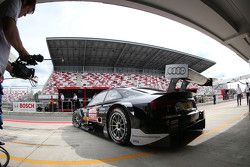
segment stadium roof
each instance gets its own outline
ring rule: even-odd
[[[47,43],[50,55],[54,66],[91,66],[114,67],[136,68],[143,69],[149,69],[156,70],[165,71],[165,65],[170,64],[188,64],[189,68],[190,68],[198,72],[202,72],[215,64],[215,62],[199,57],[185,53],[173,50],[155,46],[131,42],[106,39],[88,38],[47,38]]]
[[[141,10],[156,14],[176,21],[186,25],[204,33],[226,46],[238,54],[241,58],[250,63],[250,9],[249,11],[250,1],[248,0],[125,0],[88,0],[87,1],[98,2],[117,5],[124,6]],[[55,2],[64,1],[66,0],[37,0],[38,3],[51,2]],[[86,1],[86,0],[75,0],[76,1]]]

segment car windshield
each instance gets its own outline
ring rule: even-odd
[[[107,93],[107,91],[104,91],[100,93],[93,97],[93,98],[88,105],[89,106],[101,103],[103,102],[105,97]]]
[[[143,95],[143,93],[136,90],[124,89],[118,89],[119,93],[125,98],[132,97],[137,97]]]

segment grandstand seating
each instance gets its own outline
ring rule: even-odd
[[[53,72],[45,85],[43,89],[42,94],[47,95],[54,95],[58,94],[57,88],[68,87],[85,87],[83,86],[90,87],[119,87],[124,86],[131,87],[135,86],[136,87],[146,87],[159,89],[163,90],[167,90],[169,84],[169,80],[166,80],[164,76],[158,76],[139,74],[132,74],[110,73],[84,73],[62,72]],[[30,90],[22,88],[23,89],[4,88],[4,92],[3,101],[8,102],[20,101],[24,101],[30,98],[31,94]],[[211,95],[211,87],[199,87],[195,84],[190,83],[188,86],[189,89],[197,89],[198,88],[197,95]],[[177,83],[177,88],[181,87],[181,82]]]
[[[115,87],[126,86],[130,87],[134,86],[155,88],[163,90],[167,89],[169,84],[169,80],[167,80],[163,77],[149,75],[135,74],[131,74],[109,73],[84,73],[62,72],[53,72],[42,92],[44,94],[57,94],[57,88],[64,87],[84,86],[95,87]]]
[[[24,101],[29,99],[31,94],[30,90],[26,89],[14,89],[4,88],[3,91],[4,92],[3,101],[8,103],[13,102]]]
[[[212,87],[203,86],[199,86],[197,90],[197,95],[212,95]]]
[[[159,89],[163,90],[167,90],[169,84],[169,80],[166,80],[164,76],[158,76],[138,74],[132,74],[110,73],[84,73],[62,72],[53,72],[47,82],[43,89],[42,94],[49,95],[58,94],[57,88],[68,87],[85,87],[83,86],[90,87],[119,87],[123,86],[132,87],[146,87]],[[22,101],[29,98],[31,93],[29,89],[13,89],[5,88],[4,91],[3,101],[7,102]],[[211,87],[199,87],[197,94],[204,95],[204,94],[209,95],[211,91]],[[196,89],[198,85],[194,84],[189,84],[188,87],[190,89]],[[177,83],[177,88],[181,86],[181,82]]]
[[[73,87],[77,86],[81,87],[85,86],[90,87],[119,87],[124,86],[133,87],[131,86],[140,87],[146,87],[159,89],[163,90],[167,90],[169,84],[169,80],[166,80],[164,76],[158,76],[139,74],[132,74],[110,73],[90,73],[92,72],[86,73],[61,72],[53,72],[43,90],[42,93],[47,95],[54,94],[58,94],[57,88],[68,87]],[[190,89],[198,89],[197,94],[200,95],[211,95],[211,91],[212,91],[211,87],[198,87],[197,84],[190,83],[187,88]],[[177,88],[180,88],[182,82],[178,82]]]

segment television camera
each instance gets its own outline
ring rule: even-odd
[[[11,75],[13,77],[24,79],[26,80],[27,79],[36,83],[37,81],[35,79],[35,69],[33,68],[28,68],[27,66],[33,65],[33,66],[37,65],[37,62],[41,62],[45,59],[44,58],[43,56],[39,54],[40,55],[30,55],[29,59],[27,60],[21,60],[20,57],[15,60],[17,61],[12,62],[11,65],[13,68]]]

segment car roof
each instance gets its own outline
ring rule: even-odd
[[[166,93],[166,91],[161,90],[152,88],[142,87],[115,87],[117,88],[113,88],[109,90],[116,89],[120,90],[118,89],[122,90],[120,89],[127,90],[131,90],[138,91],[144,93],[150,94],[159,93]]]

